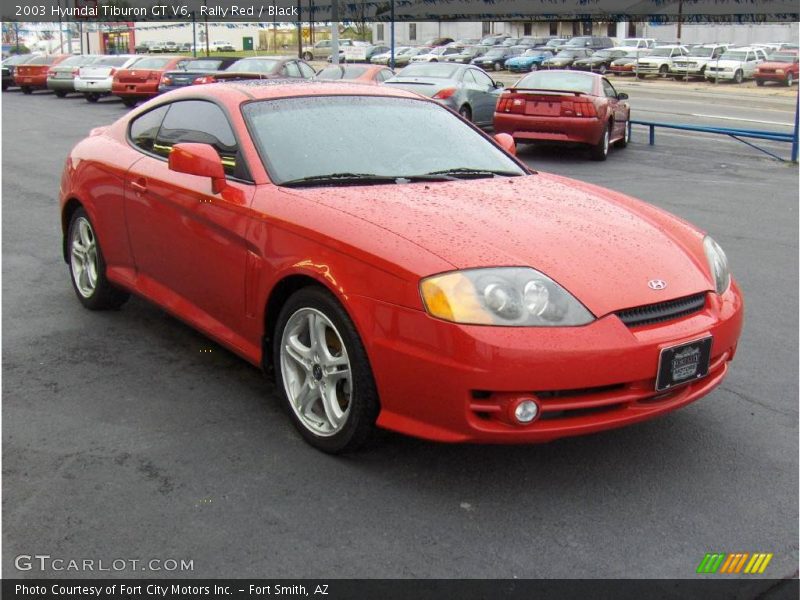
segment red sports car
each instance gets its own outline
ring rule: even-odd
[[[167,71],[173,70],[192,59],[181,56],[160,56],[143,58],[127,69],[121,69],[116,72],[112,84],[112,94],[120,97],[125,105],[131,107],[135,106],[139,101],[157,96],[159,92],[159,86],[163,74]]]
[[[742,324],[743,302],[721,247],[701,230],[653,206],[615,192],[558,176],[531,172],[514,157],[513,142],[506,134],[491,138],[437,102],[406,91],[354,84],[250,82],[190,86],[153,100],[78,143],[67,157],[59,191],[64,253],[78,300],[91,310],[119,308],[131,293],[147,298],[252,363],[274,372],[278,389],[297,429],[310,443],[327,452],[352,451],[378,426],[435,441],[541,442],[630,424],[672,411],[705,395],[721,383],[735,354]]]
[[[594,160],[606,160],[611,143],[621,148],[627,145],[629,138],[630,107],[627,102],[627,94],[617,92],[611,83],[603,76],[591,73],[561,70],[550,70],[531,73],[506,90],[499,99],[494,113],[494,127],[496,132],[510,134],[517,142],[562,142],[589,145]]]
[[[15,68],[14,81],[24,94],[30,94],[35,90],[47,89],[47,78],[50,67],[56,65],[70,56],[68,55],[42,55],[34,57]]]

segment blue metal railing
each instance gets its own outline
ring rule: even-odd
[[[658,122],[650,121],[632,120],[628,122],[629,134],[630,138],[632,125],[641,125],[649,127],[649,145],[655,145],[655,128],[657,127],[706,133],[726,135],[773,157],[785,162],[785,159],[765,149],[741,138],[761,139],[778,142],[784,142],[792,144],[791,149],[791,162],[798,162],[798,111],[796,110],[794,132],[788,133],[770,131],[730,128]]]

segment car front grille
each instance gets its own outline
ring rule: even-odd
[[[618,318],[629,327],[634,327],[662,322],[675,319],[693,314],[703,309],[705,305],[705,292],[669,301],[622,310],[615,313]]]

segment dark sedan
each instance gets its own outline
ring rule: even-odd
[[[304,61],[293,57],[274,57],[258,56],[243,58],[238,60],[226,69],[207,73],[195,79],[192,84],[204,84],[222,81],[256,79],[312,79],[316,74],[313,68]]]
[[[561,50],[554,57],[544,60],[541,66],[545,69],[569,69],[575,60],[589,57],[593,53],[589,50],[583,49],[572,49],[568,50]]]
[[[610,69],[611,63],[615,60],[626,56],[627,51],[623,50],[610,49],[598,50],[590,56],[585,58],[576,59],[571,65],[572,69],[589,71],[604,74]]]
[[[405,89],[433,99],[457,112],[464,118],[480,125],[491,125],[497,100],[504,84],[494,82],[491,77],[479,68],[469,65],[424,62],[413,63],[384,83],[391,87]]]
[[[460,51],[456,54],[447,55],[441,59],[445,62],[454,62],[464,64],[469,64],[473,60],[485,54],[490,47],[478,45],[472,45],[460,49]]]
[[[200,58],[192,60],[185,65],[185,69],[174,70],[163,73],[158,89],[161,93],[193,84],[197,78],[214,74],[220,71],[224,71],[240,60],[235,57],[209,57],[207,58]]]
[[[16,66],[24,63],[32,59],[36,55],[30,54],[18,54],[5,59],[2,63],[2,90],[4,91],[16,85],[14,81],[14,74]]]
[[[519,47],[493,46],[483,55],[472,60],[471,64],[487,70],[492,69],[498,71],[504,68],[505,61],[522,53],[523,49]]]

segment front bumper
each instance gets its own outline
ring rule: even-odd
[[[708,79],[733,80],[735,77],[735,70],[725,71],[715,71],[708,67],[705,72],[705,78]]]
[[[686,66],[674,64],[670,67],[670,74],[678,76],[702,77],[704,74],[705,65],[700,65]]]
[[[595,432],[646,420],[677,409],[707,394],[721,382],[735,353],[743,321],[743,303],[735,282],[723,296],[708,293],[704,309],[690,316],[653,325],[629,328],[614,315],[605,316],[582,328],[511,328],[457,325],[435,319],[422,312],[359,297],[353,299],[357,324],[365,339],[382,403],[377,425],[417,437],[452,442],[533,443]],[[711,365],[708,375],[665,392],[655,392],[655,378],[661,349],[712,335]],[[540,417],[528,425],[517,425],[507,418],[509,403],[522,396],[537,398],[541,408]]]
[[[755,80],[760,81],[780,82],[781,83],[785,82],[789,73],[792,73],[793,77],[797,79],[797,74],[790,71],[785,71],[779,74],[775,71],[770,72],[755,72],[753,76]]]
[[[599,142],[604,128],[604,123],[598,118],[565,117],[555,116],[536,116],[508,113],[494,112],[494,125],[495,133],[508,133],[518,142],[535,141],[547,141],[586,144],[595,144]]]

